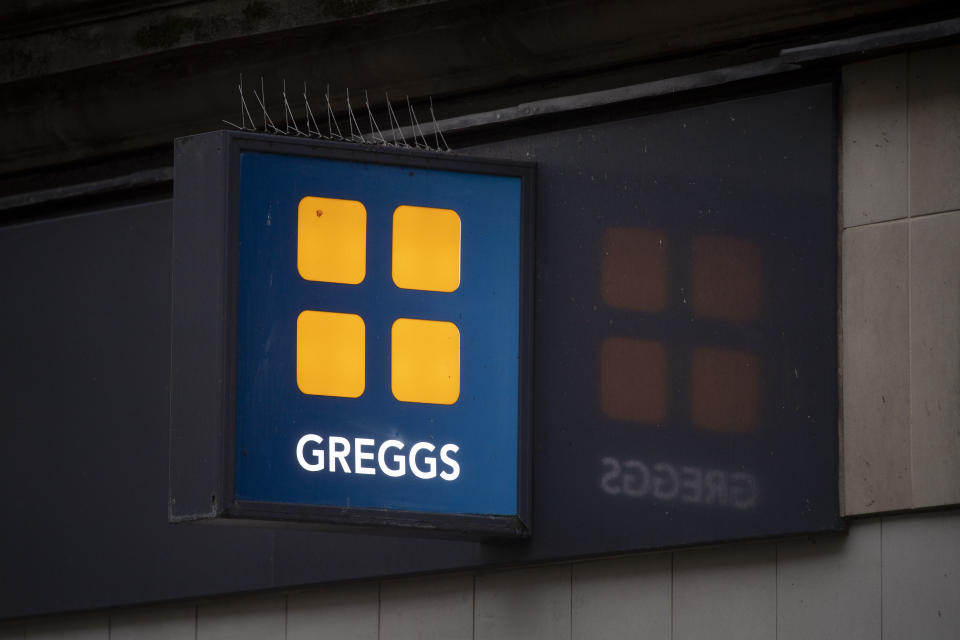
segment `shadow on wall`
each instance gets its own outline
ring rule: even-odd
[[[730,438],[748,438],[761,427],[764,365],[756,350],[742,345],[689,344],[679,348],[652,330],[645,336],[610,335],[601,340],[599,362],[599,403],[603,417],[641,429],[680,429],[705,430]],[[688,307],[695,318],[726,323],[736,329],[749,330],[763,312],[763,255],[755,241],[734,236],[698,234],[690,240],[667,231],[634,227],[609,227],[603,231],[601,258],[601,297],[608,310],[655,317],[675,307]],[[603,469],[600,485],[605,495],[750,510],[757,502],[759,487],[756,477],[745,470],[711,468],[667,461],[606,456],[600,461]],[[672,400],[671,390],[678,390],[679,403]]]

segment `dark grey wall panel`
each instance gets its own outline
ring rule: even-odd
[[[527,541],[491,544],[167,523],[170,336],[171,205],[168,200],[0,229],[0,340],[0,411],[5,439],[0,497],[6,508],[0,541],[0,618],[379,576],[525,562],[842,528],[837,512],[836,369],[836,139],[833,86],[822,85],[692,108],[605,121],[553,122],[554,130],[516,132],[514,139],[472,149],[478,155],[538,162],[534,384],[534,537]],[[651,262],[637,261],[664,246],[667,252]]]
[[[80,608],[246,586],[252,588],[271,580],[272,533],[261,530],[236,531],[225,537],[215,529],[170,527],[166,523],[169,363],[170,203],[166,201],[0,229],[0,300],[4,300],[2,317],[3,357],[0,379],[4,440],[2,502],[9,505],[2,531],[2,614],[9,616]]]

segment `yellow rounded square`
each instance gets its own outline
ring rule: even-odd
[[[450,322],[400,318],[393,323],[391,341],[391,384],[394,397],[401,401],[410,402],[451,405],[458,401],[460,390],[460,332],[456,325]]]
[[[364,205],[357,201],[310,196],[302,198],[298,206],[297,265],[300,274],[305,280],[336,283],[358,284],[364,280],[366,263],[366,211]]]
[[[459,287],[461,272],[461,219],[454,210],[402,205],[395,209],[393,217],[393,236],[392,275],[394,283],[400,288],[445,292],[455,291]]]
[[[357,398],[363,394],[365,387],[365,324],[360,316],[353,314],[313,311],[300,312],[297,321],[296,359],[296,378],[298,387],[303,394]]]

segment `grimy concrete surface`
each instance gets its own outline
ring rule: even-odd
[[[960,223],[960,46],[951,46],[913,52],[849,66],[844,70],[841,181],[843,210],[841,310],[842,320],[842,456],[845,514],[854,515],[956,504],[960,501]]]
[[[624,0],[583,3],[566,0],[356,0],[279,2],[214,0],[133,2],[129,0],[48,1],[6,4],[0,10],[0,134],[5,150],[0,156],[0,196],[31,183],[2,184],[4,174],[168,146],[173,138],[223,127],[221,120],[239,118],[237,83],[242,73],[249,88],[263,77],[275,117],[280,117],[280,83],[286,78],[299,116],[301,84],[308,81],[316,97],[330,83],[335,104],[343,106],[346,89],[368,90],[375,107],[383,104],[384,91],[418,100],[434,95],[445,117],[518,104],[518,88],[530,83],[539,96],[574,77],[587,86],[612,73],[620,86],[651,78],[643,64],[708,50],[718,66],[724,66],[724,50],[786,32],[827,27],[849,32],[851,24],[908,6],[915,9],[938,4],[929,0],[872,0],[854,3],[843,0],[771,0],[767,2],[682,0],[670,3]],[[764,48],[751,43],[753,55]]]

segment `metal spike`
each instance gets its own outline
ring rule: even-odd
[[[429,109],[434,128],[434,133],[438,151],[452,151],[445,139],[442,132],[435,115],[433,104],[432,95],[429,99]],[[440,143],[444,143],[442,149]]]
[[[282,81],[282,86],[281,95],[284,108],[285,129],[284,133],[289,135],[290,127],[289,118],[287,106],[287,102],[285,86],[285,77]]]
[[[282,134],[281,130],[275,126],[275,125],[267,112],[263,96],[257,94],[256,90],[254,90],[254,94],[260,105],[263,112],[264,122],[264,133],[271,133]],[[261,93],[264,93],[263,84],[263,79],[261,76]]]
[[[307,84],[305,81],[303,95],[305,105],[306,119],[306,127],[307,131],[306,135],[309,137],[315,134],[318,138],[322,136],[309,103],[307,95]]]
[[[408,148],[442,151],[451,151],[437,119],[432,97],[429,97],[429,114],[433,127],[432,131],[434,146],[431,145],[409,97],[405,97],[410,125],[402,127],[388,92],[384,94],[391,139],[387,139],[374,114],[368,91],[364,90],[364,101],[370,133],[364,134],[351,100],[350,91],[346,89],[346,114],[349,130],[345,136],[331,102],[330,85],[326,85],[324,96],[327,113],[327,133],[321,130],[309,101],[307,83],[303,82],[304,129],[299,126],[286,90],[286,79],[281,82],[281,98],[284,117],[284,126],[279,128],[268,112],[264,79],[261,75],[259,93],[255,88],[252,92],[261,110],[263,121],[262,132],[277,135],[288,135]],[[260,131],[249,110],[244,91],[243,74],[240,75],[237,87],[240,100],[240,124],[222,119],[224,124],[242,131]]]
[[[256,131],[256,129],[253,118],[249,111],[242,89],[242,73],[241,76],[240,92],[242,108],[246,115],[246,118],[249,122],[251,126],[250,128],[252,131]]]
[[[401,126],[392,106],[388,93],[385,92],[386,104],[387,104],[389,124],[393,134],[393,144],[399,147],[406,148],[410,146],[400,134]]]
[[[330,101],[329,84],[327,84],[326,89],[325,98],[327,110],[328,127],[329,139],[336,140],[345,140],[340,129]],[[333,132],[333,127],[336,127],[336,133]]]
[[[406,96],[406,101],[407,103],[409,116],[414,133],[414,142],[416,147],[428,150],[431,150],[421,129],[414,110],[408,96]],[[420,140],[424,143],[421,145]]]
[[[370,132],[373,139],[374,143],[386,145],[388,144],[381,132],[373,114],[370,105],[368,92],[365,89],[365,103],[370,125]]]
[[[292,132],[298,136],[302,136],[306,135],[297,127],[295,118],[294,117],[287,96],[285,86],[285,80],[284,78],[282,93],[285,112],[286,129],[285,133],[288,135]]]
[[[351,105],[350,99],[349,88],[346,89],[346,99],[348,118],[350,129],[350,140],[363,143],[367,142],[363,136],[358,122],[357,121]],[[354,126],[356,126],[356,135],[354,132]]]
[[[241,72],[239,79],[238,90],[240,100],[241,122],[239,126],[227,120],[223,120],[224,123],[243,131],[251,130],[256,132],[256,128],[246,103],[243,91],[243,76]],[[251,125],[249,130],[246,126],[248,119]]]

